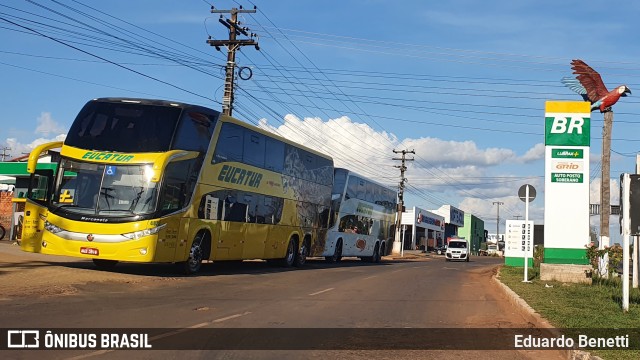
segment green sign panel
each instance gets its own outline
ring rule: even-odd
[[[581,173],[551,173],[551,182],[562,183],[583,183],[583,174]]]
[[[576,117],[578,116],[564,117],[556,116],[554,117],[545,117],[545,145],[557,145],[580,146],[590,146],[590,117]]]
[[[562,149],[552,148],[551,153],[551,157],[554,158],[566,158],[581,159],[584,157],[583,154],[583,149]]]

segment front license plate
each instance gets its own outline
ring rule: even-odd
[[[99,255],[99,249],[94,248],[82,247],[80,249],[80,253],[82,254],[95,255]]]

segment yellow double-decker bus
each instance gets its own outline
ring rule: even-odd
[[[308,256],[322,255],[326,236],[333,178],[333,160],[329,157],[266,131],[204,107],[167,101],[118,98],[102,98],[89,101],[75,119],[64,142],[44,144],[34,149],[29,158],[28,169],[33,175],[27,198],[21,247],[25,251],[93,259],[98,267],[110,267],[119,262],[177,262],[187,274],[200,271],[203,260],[267,259],[288,266],[303,266]],[[40,152],[60,147],[60,161],[55,172],[36,173],[35,166]]]

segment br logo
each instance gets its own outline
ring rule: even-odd
[[[575,132],[577,134],[582,134],[582,128],[585,122],[583,118],[572,118],[568,119],[563,117],[556,117],[553,122],[549,133],[562,134],[566,133],[571,134]]]

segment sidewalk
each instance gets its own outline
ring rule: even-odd
[[[385,257],[386,258],[390,258],[394,260],[409,260],[422,259],[438,257],[439,256],[433,256],[436,254],[429,252],[424,252],[421,250],[404,250],[402,254],[392,254]]]

